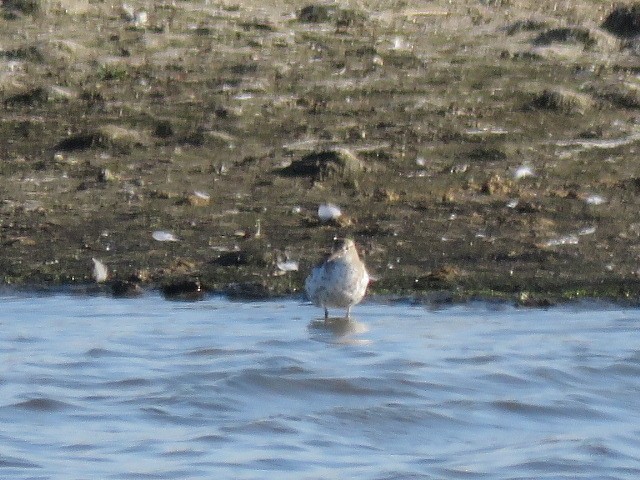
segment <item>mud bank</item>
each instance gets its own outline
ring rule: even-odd
[[[415,295],[443,291],[455,296],[513,296],[522,300],[602,296],[633,299],[639,296],[640,210],[640,164],[637,160],[640,104],[639,9],[592,2],[469,1],[304,3],[272,0],[257,8],[250,2],[181,1],[177,2],[45,1],[4,2],[0,27],[1,174],[0,235],[0,282],[12,285],[68,285],[92,283],[92,257],[109,269],[109,283],[125,288],[186,285],[250,297],[298,292],[308,271],[336,235],[354,237],[375,278],[371,292]],[[341,217],[324,222],[318,218],[318,206],[328,202],[340,206]]]

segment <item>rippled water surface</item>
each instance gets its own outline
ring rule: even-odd
[[[354,308],[355,321],[322,323],[319,310],[295,300],[238,304],[219,297],[195,303],[172,303],[152,295],[130,301],[99,297],[5,295],[0,300],[0,478],[15,479],[193,479],[317,479],[340,478],[375,479],[435,478],[451,479],[640,478],[640,310],[607,306],[571,307],[535,310],[477,304],[432,310],[421,306],[367,303]]]

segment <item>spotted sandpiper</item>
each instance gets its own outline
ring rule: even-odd
[[[305,288],[308,296],[314,305],[324,308],[325,312],[325,320],[328,320],[328,308],[346,308],[346,318],[349,319],[351,307],[361,301],[365,294],[369,280],[365,265],[359,257],[353,240],[348,239],[335,239],[332,252],[322,263],[313,268],[305,283]]]

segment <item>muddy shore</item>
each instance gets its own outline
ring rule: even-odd
[[[336,236],[353,236],[374,278],[370,292],[380,294],[508,297],[525,303],[591,296],[634,300],[640,297],[640,42],[640,6],[581,0],[571,2],[507,0],[356,2],[317,3],[270,0],[257,7],[249,1],[4,1],[0,23],[1,178],[0,231],[0,282],[10,286],[92,285],[93,257],[109,268],[109,287],[201,288],[251,298],[299,292],[307,272]],[[327,222],[318,218],[318,206],[327,203],[338,205],[343,215]]]

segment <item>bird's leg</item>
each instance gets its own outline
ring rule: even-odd
[[[327,308],[325,306],[325,322],[327,322],[329,318],[329,313]]]
[[[350,310],[351,306],[348,306],[346,312],[346,319],[349,320],[350,318]]]

